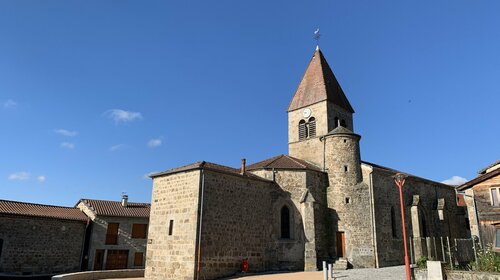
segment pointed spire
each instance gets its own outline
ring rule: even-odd
[[[336,78],[323,55],[318,45],[297,89],[287,111],[291,111],[317,103],[321,101],[327,100],[351,113],[355,113]]]

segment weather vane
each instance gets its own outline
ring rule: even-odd
[[[318,27],[316,31],[314,31],[314,35],[313,37],[315,41],[316,39],[317,45],[318,47],[319,45],[319,40],[321,36],[320,31],[320,30]]]

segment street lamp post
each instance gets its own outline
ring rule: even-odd
[[[411,275],[409,259],[408,255],[407,242],[405,223],[404,205],[403,198],[403,194],[402,190],[405,182],[406,175],[402,173],[398,173],[394,175],[395,185],[399,188],[400,200],[401,213],[402,223],[402,227],[404,243],[405,261],[406,274],[406,278],[407,280],[411,280]]]

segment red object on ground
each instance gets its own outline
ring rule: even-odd
[[[242,262],[242,272],[246,272],[245,273],[249,271],[249,264],[248,259],[243,259]]]

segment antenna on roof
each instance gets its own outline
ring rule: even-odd
[[[315,41],[316,39],[317,47],[316,45],[316,50],[319,50],[319,40],[321,36],[320,32],[320,28],[317,28],[315,32],[314,30],[314,34],[313,37]]]

